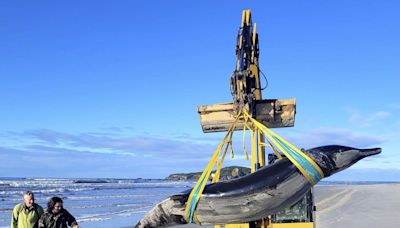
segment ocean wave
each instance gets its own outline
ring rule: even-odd
[[[22,190],[18,190],[20,191],[0,191],[0,195],[21,195],[25,192]]]
[[[104,183],[111,183],[105,180],[76,180],[74,181],[73,182],[73,183],[80,184],[89,184]]]
[[[148,194],[125,194],[121,195],[94,195],[76,196],[69,196],[65,197],[68,199],[75,200],[87,200],[98,199],[102,199],[127,198],[137,198],[148,197]],[[151,196],[164,196],[166,195],[161,193],[159,194],[154,194]]]
[[[99,222],[112,219],[112,217],[102,217],[104,218],[98,217],[90,217],[86,218],[83,218],[77,219],[77,222],[81,223],[86,222]]]
[[[60,186],[64,186],[73,184],[73,182],[71,181],[14,181],[7,183],[11,187],[45,187]]]
[[[95,190],[95,188],[85,187],[87,188],[65,188],[49,189],[41,190],[38,192],[43,193],[58,193],[71,192],[88,191]]]
[[[101,181],[97,180],[96,181],[76,180],[71,180],[67,181],[12,181],[8,182],[0,183],[2,187],[11,188],[38,188],[36,189],[45,188],[62,188],[69,187],[80,188],[85,187],[89,188],[89,187],[101,189],[113,189],[136,188],[174,188],[191,187],[190,183],[170,182],[155,182],[133,183],[129,182],[121,183],[113,183],[105,181]]]
[[[43,181],[71,181],[71,179],[65,178],[24,178],[28,180]]]
[[[142,207],[151,204],[149,203],[115,203],[112,203],[108,204],[100,204],[82,205],[70,206],[67,208],[72,209],[82,209],[99,208],[103,208],[107,207],[111,208],[120,207],[138,207],[138,206]]]
[[[39,189],[29,188],[36,194],[40,193],[43,194],[47,194],[62,193],[73,192],[88,191],[95,190],[95,188],[91,187],[80,187],[82,188],[74,187],[61,187],[59,188],[55,188]],[[19,189],[21,190],[12,190],[0,191],[0,195],[21,195],[27,190],[23,189]]]
[[[13,208],[0,208],[0,212],[12,212],[13,210]]]

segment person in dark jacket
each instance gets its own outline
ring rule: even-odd
[[[61,198],[57,197],[53,197],[48,201],[48,205],[47,210],[41,217],[39,221],[39,228],[66,228],[69,226],[75,228],[79,228],[78,224],[75,219],[68,211],[63,208],[63,202]]]

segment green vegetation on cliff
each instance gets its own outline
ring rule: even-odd
[[[225,167],[221,169],[221,173],[220,180],[228,180],[233,178],[232,173],[236,171],[237,171],[239,177],[244,176],[250,173],[250,168],[243,167],[237,166],[228,166],[230,167]],[[200,176],[202,172],[195,172],[193,173],[180,173],[172,174],[165,178],[168,180],[197,180]],[[234,171],[232,170],[237,169]],[[215,172],[214,170],[213,173]]]

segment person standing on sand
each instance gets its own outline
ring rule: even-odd
[[[41,217],[39,221],[39,228],[66,228],[69,226],[75,228],[79,228],[78,224],[74,217],[66,210],[63,207],[63,202],[61,198],[57,197],[53,197],[48,201],[48,205],[47,210]]]
[[[33,192],[29,191],[26,191],[23,195],[23,203],[16,205],[13,210],[11,221],[11,228],[37,228],[39,219],[44,212],[43,208],[39,205],[35,203],[34,202],[34,196]]]

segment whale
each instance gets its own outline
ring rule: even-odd
[[[238,178],[206,185],[196,207],[195,216],[198,223],[202,225],[214,225],[219,224],[242,223],[258,220],[270,215],[278,212],[292,205],[301,199],[312,187],[312,186],[303,174],[297,169],[295,165],[286,158],[283,158],[273,163],[259,169],[254,173]],[[302,151],[317,163],[323,172],[325,177],[330,176],[347,168],[364,158],[381,153],[381,148],[360,149],[351,147],[336,145],[328,145],[314,148]],[[137,228],[144,228],[168,226],[183,224],[187,224],[185,217],[185,208],[191,189],[186,191],[169,197],[156,205],[149,211],[144,216],[136,225]]]

